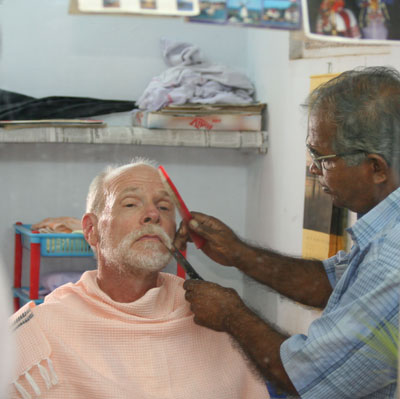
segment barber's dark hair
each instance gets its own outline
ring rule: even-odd
[[[345,72],[315,89],[309,96],[305,105],[309,110],[309,114],[320,120],[332,122],[336,128],[336,135],[332,142],[333,150],[337,153],[349,152],[358,150],[381,155],[389,165],[400,173],[400,73],[394,68],[381,66],[361,68]],[[358,156],[346,159],[348,164],[358,164],[363,158]]]

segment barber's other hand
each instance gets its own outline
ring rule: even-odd
[[[176,234],[174,244],[179,249],[184,251],[187,241],[191,241],[190,236],[190,231],[195,232],[207,240],[201,249],[206,255],[219,264],[227,266],[235,266],[240,258],[240,252],[243,244],[241,241],[231,229],[218,219],[198,212],[191,212],[193,219],[188,223],[182,222]]]
[[[236,317],[237,313],[246,308],[240,297],[234,289],[230,288],[226,288],[214,283],[197,280],[186,280],[183,286],[186,291],[185,298],[191,305],[190,307],[194,315],[194,319],[195,323],[217,331],[227,331],[229,328],[229,321],[231,317]]]

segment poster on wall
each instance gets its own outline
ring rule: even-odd
[[[376,44],[400,44],[400,0],[302,0],[303,20],[304,31],[307,37],[320,40],[353,43]]]
[[[318,177],[310,173],[309,169],[312,162],[311,157],[307,153],[306,164],[305,195],[304,204],[303,229],[302,250],[302,257],[322,260],[334,255],[340,250],[346,250],[346,238],[345,229],[347,225],[347,212],[344,208],[339,208],[333,205],[331,197],[326,194],[318,181]]]
[[[339,208],[333,205],[332,198],[324,192],[318,180],[318,176],[310,172],[310,166],[312,163],[312,159],[308,151],[306,153],[306,170],[303,225],[302,256],[305,258],[310,258],[322,260],[334,255],[340,250],[346,250],[346,237],[345,228],[347,225],[348,212],[343,208]],[[310,76],[310,92],[322,84],[337,76],[337,74],[328,74],[324,75]]]
[[[155,15],[178,16],[191,16],[199,14],[199,0],[74,0],[78,12],[83,13],[119,14],[142,14]]]
[[[247,26],[276,28],[281,29],[296,30],[301,28],[301,5],[300,0],[200,0],[200,15],[188,18],[190,22],[199,22],[240,25]]]

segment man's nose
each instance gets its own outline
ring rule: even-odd
[[[158,209],[155,205],[148,205],[145,209],[141,221],[144,224],[155,223],[159,223],[160,221],[160,213]]]

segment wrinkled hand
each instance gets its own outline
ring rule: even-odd
[[[233,231],[221,221],[213,217],[197,212],[191,212],[193,219],[188,223],[182,221],[175,237],[174,244],[179,250],[185,250],[187,241],[191,241],[190,236],[190,231],[194,231],[207,240],[201,249],[206,255],[219,264],[227,266],[234,266],[240,257],[241,248],[243,244]]]
[[[231,317],[235,317],[236,314],[246,308],[240,297],[234,289],[230,288],[226,288],[214,283],[195,280],[186,280],[183,287],[186,291],[185,298],[191,305],[190,307],[195,316],[194,317],[195,323],[217,331],[227,331],[229,327],[229,321]]]

